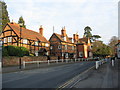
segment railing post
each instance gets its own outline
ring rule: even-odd
[[[25,69],[25,61],[23,61],[23,69]]]
[[[62,61],[63,63],[63,58]]]
[[[50,60],[48,60],[48,66],[50,64]]]
[[[39,68],[39,62],[38,60],[37,65]]]
[[[58,63],[58,60],[55,62]]]
[[[66,63],[68,63],[68,60],[66,58]]]
[[[75,57],[75,61],[76,63],[76,59]]]

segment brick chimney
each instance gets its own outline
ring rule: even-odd
[[[61,34],[64,38],[66,36],[66,32],[65,28],[66,27],[62,28],[61,33]]]
[[[39,33],[43,36],[43,31],[42,24],[39,29]]]
[[[78,35],[74,34],[73,35],[74,42],[78,41],[77,40],[77,36]]]
[[[79,35],[77,33],[76,35],[76,39],[78,40],[79,39]]]

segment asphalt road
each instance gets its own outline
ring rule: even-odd
[[[24,71],[19,72],[5,73],[2,75],[2,88],[56,88],[63,84],[67,81],[79,74],[83,72],[94,65],[95,65],[95,62],[94,61],[90,62],[90,61],[88,62],[80,62],[69,64],[58,66],[46,68],[37,69]]]

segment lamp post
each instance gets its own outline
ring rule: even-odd
[[[23,23],[21,22],[19,22],[20,28],[20,44],[19,42],[20,46],[20,51],[21,52],[21,40],[22,29]],[[21,62],[21,54],[22,53],[20,53],[19,64],[19,68],[20,70],[22,65]]]

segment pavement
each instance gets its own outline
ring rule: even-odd
[[[72,83],[72,88],[113,88],[120,89],[119,86],[120,86],[119,84],[120,78],[119,80],[120,66],[118,66],[118,61],[120,65],[120,60],[115,60],[115,66],[112,66],[111,61],[109,61],[106,63],[100,66],[98,70],[95,69],[95,68],[89,71],[90,72],[86,74],[88,75],[82,79],[78,78],[81,80],[78,80],[77,84],[76,81],[73,85]]]

